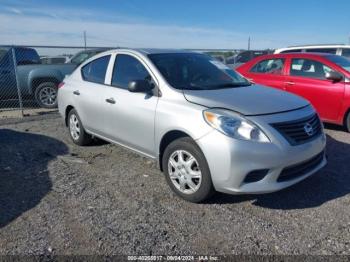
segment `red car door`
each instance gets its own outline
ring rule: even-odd
[[[257,84],[260,84],[265,86],[272,87],[280,89],[284,89],[285,75],[284,76],[285,70],[285,58],[268,58],[258,61],[260,62],[255,63],[247,69],[242,69],[242,74],[250,80]],[[239,73],[241,71],[238,69]]]
[[[290,92],[301,96],[309,100],[318,112],[323,121],[331,122],[335,122],[337,121],[344,94],[345,82],[334,82],[326,79],[326,72],[334,70],[328,65],[315,59],[303,58],[299,58],[295,57],[290,59],[288,62],[289,68],[289,73],[286,77],[285,86],[286,90]]]

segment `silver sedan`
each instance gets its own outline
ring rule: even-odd
[[[86,145],[95,137],[126,147],[158,162],[170,187],[176,194],[189,201],[198,202],[206,200],[216,191],[234,194],[266,193],[276,191],[292,185],[306,178],[322,168],[326,164],[325,151],[326,140],[322,124],[313,107],[305,100],[294,95],[271,88],[254,85],[230,68],[206,55],[187,51],[140,49],[117,49],[98,54],[82,64],[60,86],[58,93],[59,110],[68,128],[73,142],[79,145]]]

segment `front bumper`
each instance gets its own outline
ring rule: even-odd
[[[209,166],[214,187],[217,191],[232,194],[254,194],[274,192],[290,186],[312,175],[326,165],[327,161],[324,153],[326,142],[326,137],[322,131],[322,134],[313,140],[304,144],[296,146],[292,146],[276,131],[265,123],[278,122],[278,118],[287,120],[307,114],[311,113],[313,108],[307,108],[296,112],[291,112],[272,116],[254,117],[250,119],[259,125],[267,134],[271,140],[271,143],[261,143],[239,140],[228,137],[215,130],[196,141],[206,157]],[[320,154],[323,154],[321,159],[310,169],[298,176],[294,176],[289,179],[281,181],[278,179],[283,170],[302,164]],[[266,174],[261,180],[254,182],[246,182],[245,179],[248,174],[258,170],[267,170]]]

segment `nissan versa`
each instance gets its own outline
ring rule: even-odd
[[[325,149],[326,140],[320,120],[313,107],[305,100],[294,95],[271,88],[253,85],[240,75],[223,64],[206,55],[184,51],[117,49],[98,54],[82,64],[59,86],[58,99],[59,110],[64,119],[73,142],[79,145],[87,145],[94,136],[126,147],[158,161],[169,185],[174,192],[188,201],[199,202],[208,198],[216,191],[233,194],[273,192],[290,186],[306,178],[322,168],[326,164]]]

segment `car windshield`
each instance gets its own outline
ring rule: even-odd
[[[72,56],[71,63],[77,64],[80,64],[92,56],[94,53],[83,52],[76,54],[73,58]]]
[[[164,53],[160,54],[152,54],[148,55],[150,59],[168,82],[172,86],[177,89],[206,90],[240,87],[251,85],[249,84],[251,83],[227,66],[207,55],[194,53]]]
[[[334,63],[343,68],[349,72],[350,72],[350,59],[342,56],[333,55],[331,56],[327,56],[328,60],[332,61]]]

